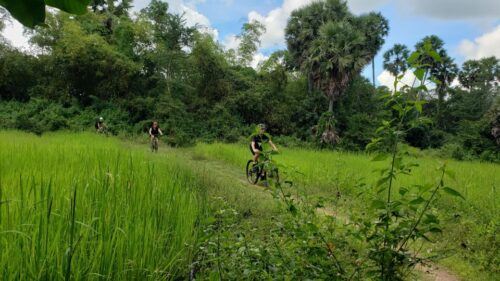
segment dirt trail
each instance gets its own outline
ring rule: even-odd
[[[211,174],[216,175],[216,177],[224,179],[235,184],[233,188],[241,188],[250,191],[251,196],[254,196],[258,198],[257,200],[268,201],[270,204],[274,200],[270,192],[264,186],[251,185],[245,178],[243,165],[239,168],[219,160],[210,159],[198,156],[189,151],[180,151],[173,149],[167,149],[166,153],[172,153],[182,154],[187,161],[192,165],[198,166],[210,171]],[[435,264],[430,264],[426,265],[419,265],[414,269],[419,272],[420,280],[423,281],[460,281],[460,279],[445,269]],[[348,221],[347,217],[335,211],[328,207],[317,208],[318,213],[327,216],[333,216],[344,221]],[[246,192],[246,196],[248,196],[249,192]]]
[[[449,272],[447,270],[435,265],[423,265],[421,264],[416,267],[416,270],[422,273],[424,281],[459,281],[459,280],[456,276]]]

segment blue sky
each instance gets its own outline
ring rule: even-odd
[[[495,55],[500,58],[500,0],[349,0],[348,3],[352,11],[357,14],[373,11],[381,12],[390,22],[390,33],[383,48],[376,58],[376,74],[379,83],[384,84],[389,78],[382,68],[382,53],[396,43],[402,43],[412,48],[416,42],[425,36],[434,34],[442,38],[449,53],[459,64],[468,59],[476,59],[481,57]],[[197,24],[212,34],[220,42],[228,48],[237,47],[238,41],[235,36],[240,32],[242,24],[250,20],[259,20],[266,26],[267,32],[263,35],[261,48],[255,56],[254,65],[265,58],[275,50],[285,48],[283,33],[288,17],[292,10],[312,2],[312,0],[165,0],[169,3],[171,12],[184,13],[188,24],[192,25]],[[23,47],[26,43],[21,34],[19,24],[11,24],[3,34],[16,45]],[[134,12],[146,6],[151,0],[134,0]],[[371,78],[371,70],[366,69],[364,75]]]
[[[468,59],[476,59],[484,56],[495,55],[500,58],[500,0],[353,0],[349,0],[348,3],[352,11],[357,14],[373,11],[381,12],[390,22],[390,32],[383,48],[376,58],[376,75],[380,83],[385,84],[384,80],[391,79],[382,69],[382,53],[396,43],[403,43],[411,48],[423,37],[434,34],[442,38],[449,53],[459,64]],[[203,17],[202,24],[208,26],[215,31],[216,36],[219,41],[228,47],[238,46],[234,36],[238,34],[243,23],[255,19],[265,23],[268,32],[263,36],[261,48],[256,56],[255,61],[264,59],[275,50],[285,48],[283,37],[283,30],[289,15],[292,10],[312,2],[312,0],[255,0],[251,1],[239,0],[169,0],[172,10],[178,12],[184,12],[189,23],[192,14],[198,14],[193,18]],[[135,0],[136,9],[148,4],[149,0]],[[364,75],[371,78],[371,69],[365,69]]]

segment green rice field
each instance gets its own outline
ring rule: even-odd
[[[168,280],[188,275],[188,266],[191,260],[198,233],[196,227],[197,222],[204,213],[204,203],[199,191],[202,185],[193,174],[167,157],[155,157],[145,149],[124,146],[120,141],[91,134],[59,134],[37,137],[17,132],[1,132],[0,140],[0,280]]]
[[[243,144],[199,144],[192,148],[171,149],[161,145],[159,154],[150,153],[147,143],[137,143],[86,133],[57,133],[38,136],[12,131],[0,132],[0,279],[5,280],[187,280],[192,273],[203,232],[205,221],[218,206],[211,203],[214,197],[224,198],[237,209],[251,211],[248,227],[265,226],[270,217],[278,214],[271,195],[262,187],[249,185],[245,182],[244,165],[250,157],[247,146]],[[500,181],[500,165],[476,162],[450,161],[446,164],[456,178],[446,178],[446,184],[460,191],[466,199],[442,197],[436,207],[442,215],[445,230],[442,236],[426,249],[442,256],[441,263],[464,280],[494,280],[499,274],[498,245],[499,214],[497,208],[500,203],[497,188]],[[387,166],[386,162],[372,162],[370,155],[289,148],[283,148],[275,158],[281,165],[282,177],[296,182],[298,187],[313,198],[341,193],[344,202],[338,212],[348,214],[351,209],[359,210],[365,207],[357,195],[361,188],[369,188],[379,177],[373,170]],[[409,176],[401,177],[396,183],[400,186],[415,184],[435,184],[439,175],[437,169],[443,160],[421,155],[408,157],[419,164]],[[200,281],[207,276],[199,276]]]

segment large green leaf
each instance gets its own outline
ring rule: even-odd
[[[14,18],[27,27],[33,27],[44,23],[45,19],[45,4],[58,8],[66,12],[74,14],[84,14],[87,10],[90,0],[19,0],[0,0],[0,5],[7,9]]]
[[[55,7],[60,9],[66,12],[79,15],[83,14],[87,12],[87,6],[89,5],[90,1],[91,0],[44,0],[47,5]]]
[[[12,16],[24,25],[28,27],[34,27],[35,25],[42,24],[45,20],[45,4],[43,0],[0,0],[0,5],[9,11]]]
[[[465,199],[465,197],[460,193],[454,189],[453,189],[449,187],[444,187],[443,190],[447,193],[453,196],[459,197],[463,199],[464,201]]]

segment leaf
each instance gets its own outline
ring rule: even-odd
[[[418,52],[413,52],[407,60],[410,65],[413,65],[420,56],[420,53]]]
[[[418,102],[415,102],[415,107],[419,113],[422,113],[422,103]]]
[[[45,19],[45,4],[43,0],[0,0],[0,5],[9,11],[12,16],[25,26],[33,28],[35,26],[39,24],[44,23]]]
[[[439,223],[439,221],[437,217],[435,215],[431,214],[427,214],[425,215],[426,217],[424,221],[426,223],[435,223],[433,224]]]
[[[413,72],[416,77],[421,81],[424,79],[425,71],[424,69],[420,68],[417,69]]]
[[[464,201],[465,199],[466,198],[462,196],[461,193],[460,193],[454,189],[453,189],[449,187],[444,187],[443,190],[447,193],[453,196],[459,197],[463,199]]]
[[[404,187],[400,187],[399,192],[400,195],[403,196],[409,191],[408,189]]]
[[[0,5],[6,8],[14,18],[25,26],[32,28],[38,25],[43,25],[45,21],[45,4],[58,8],[66,12],[79,15],[86,13],[90,0],[18,0],[0,0]]]
[[[412,205],[416,205],[421,204],[425,202],[425,199],[421,197],[419,197],[409,202]]]
[[[64,11],[72,14],[81,15],[86,13],[87,11],[87,6],[89,5],[90,1],[91,0],[45,0],[46,4],[50,6],[58,8]]]
[[[396,104],[392,106],[392,110],[393,109],[399,112],[399,113],[403,112],[403,109],[401,105],[400,104]],[[387,124],[386,126],[388,126]]]
[[[390,176],[385,176],[387,177],[383,177],[378,180],[375,186],[378,187],[388,182],[390,178]]]
[[[442,230],[440,228],[436,227],[431,227],[429,230],[429,232],[434,233],[442,233]]]
[[[441,62],[442,59],[440,55],[434,50],[431,50],[427,53],[437,62]]]

